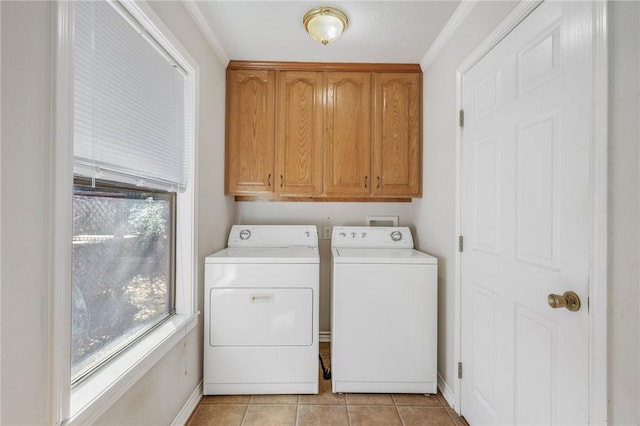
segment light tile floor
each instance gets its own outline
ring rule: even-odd
[[[319,395],[250,395],[204,396],[189,420],[188,425],[245,426],[257,425],[261,426],[282,425],[300,426],[307,425],[353,426],[434,425],[467,425],[464,419],[456,415],[441,395],[403,394],[334,394],[331,390],[331,381],[323,379],[320,374]],[[330,362],[330,349],[328,343],[320,343],[320,350],[326,365]]]

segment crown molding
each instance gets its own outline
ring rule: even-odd
[[[187,0],[183,3],[187,10],[196,23],[202,33],[216,56],[225,68],[226,68],[230,60],[227,54],[202,13],[195,0]]]
[[[462,0],[457,8],[442,29],[439,34],[426,53],[420,63],[423,70],[430,66],[442,49],[455,33],[478,0]]]

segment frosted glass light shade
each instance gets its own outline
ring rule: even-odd
[[[307,32],[309,33],[311,37],[325,45],[334,41],[340,36],[347,26],[348,20],[345,14],[340,10],[330,7],[321,7],[310,10],[306,13],[303,19],[303,23]]]

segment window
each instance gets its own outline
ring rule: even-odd
[[[72,383],[80,380],[174,312],[174,213],[175,195],[107,185],[90,186],[80,181],[74,186],[73,205],[72,337]]]
[[[186,71],[121,3],[108,1],[73,2],[74,18],[73,63],[73,168],[75,185],[73,191],[73,236],[71,308],[71,384],[78,384],[176,312],[175,292],[176,276],[176,243],[180,238],[176,224],[179,208],[186,198],[179,195],[188,189]]]
[[[55,132],[52,206],[54,221],[51,237],[53,317],[52,360],[52,400],[53,420],[56,424],[81,425],[94,423],[129,389],[143,377],[198,324],[197,294],[196,193],[194,163],[197,146],[195,137],[196,99],[198,77],[197,64],[147,3],[133,0],[108,1],[56,2],[55,51]],[[89,330],[89,305],[100,306],[97,299],[89,302],[88,290],[74,292],[74,284],[80,284],[82,268],[104,268],[110,257],[103,255],[93,266],[88,256],[83,263],[80,246],[107,247],[112,240],[111,249],[125,254],[113,256],[121,267],[144,252],[147,263],[163,263],[148,274],[131,278],[132,272],[121,271],[112,264],[108,274],[120,275],[126,289],[116,288],[106,298],[114,317],[134,306],[137,311],[142,294],[134,290],[145,278],[168,275],[172,281],[154,280],[163,283],[152,303],[125,318],[130,327],[126,339],[111,338]],[[150,241],[157,237],[169,243],[170,251]],[[129,253],[123,251],[125,241],[139,240]],[[145,236],[145,230],[157,230]],[[118,213],[119,225],[113,219]]]

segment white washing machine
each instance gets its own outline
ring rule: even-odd
[[[407,227],[333,227],[332,242],[332,332],[331,363],[333,392],[400,393],[437,393],[437,258],[413,249],[413,238]]]
[[[226,394],[318,394],[319,280],[319,260],[317,231],[316,226],[234,225],[229,236],[228,247],[207,257],[205,261],[205,310],[203,391],[205,395]]]

